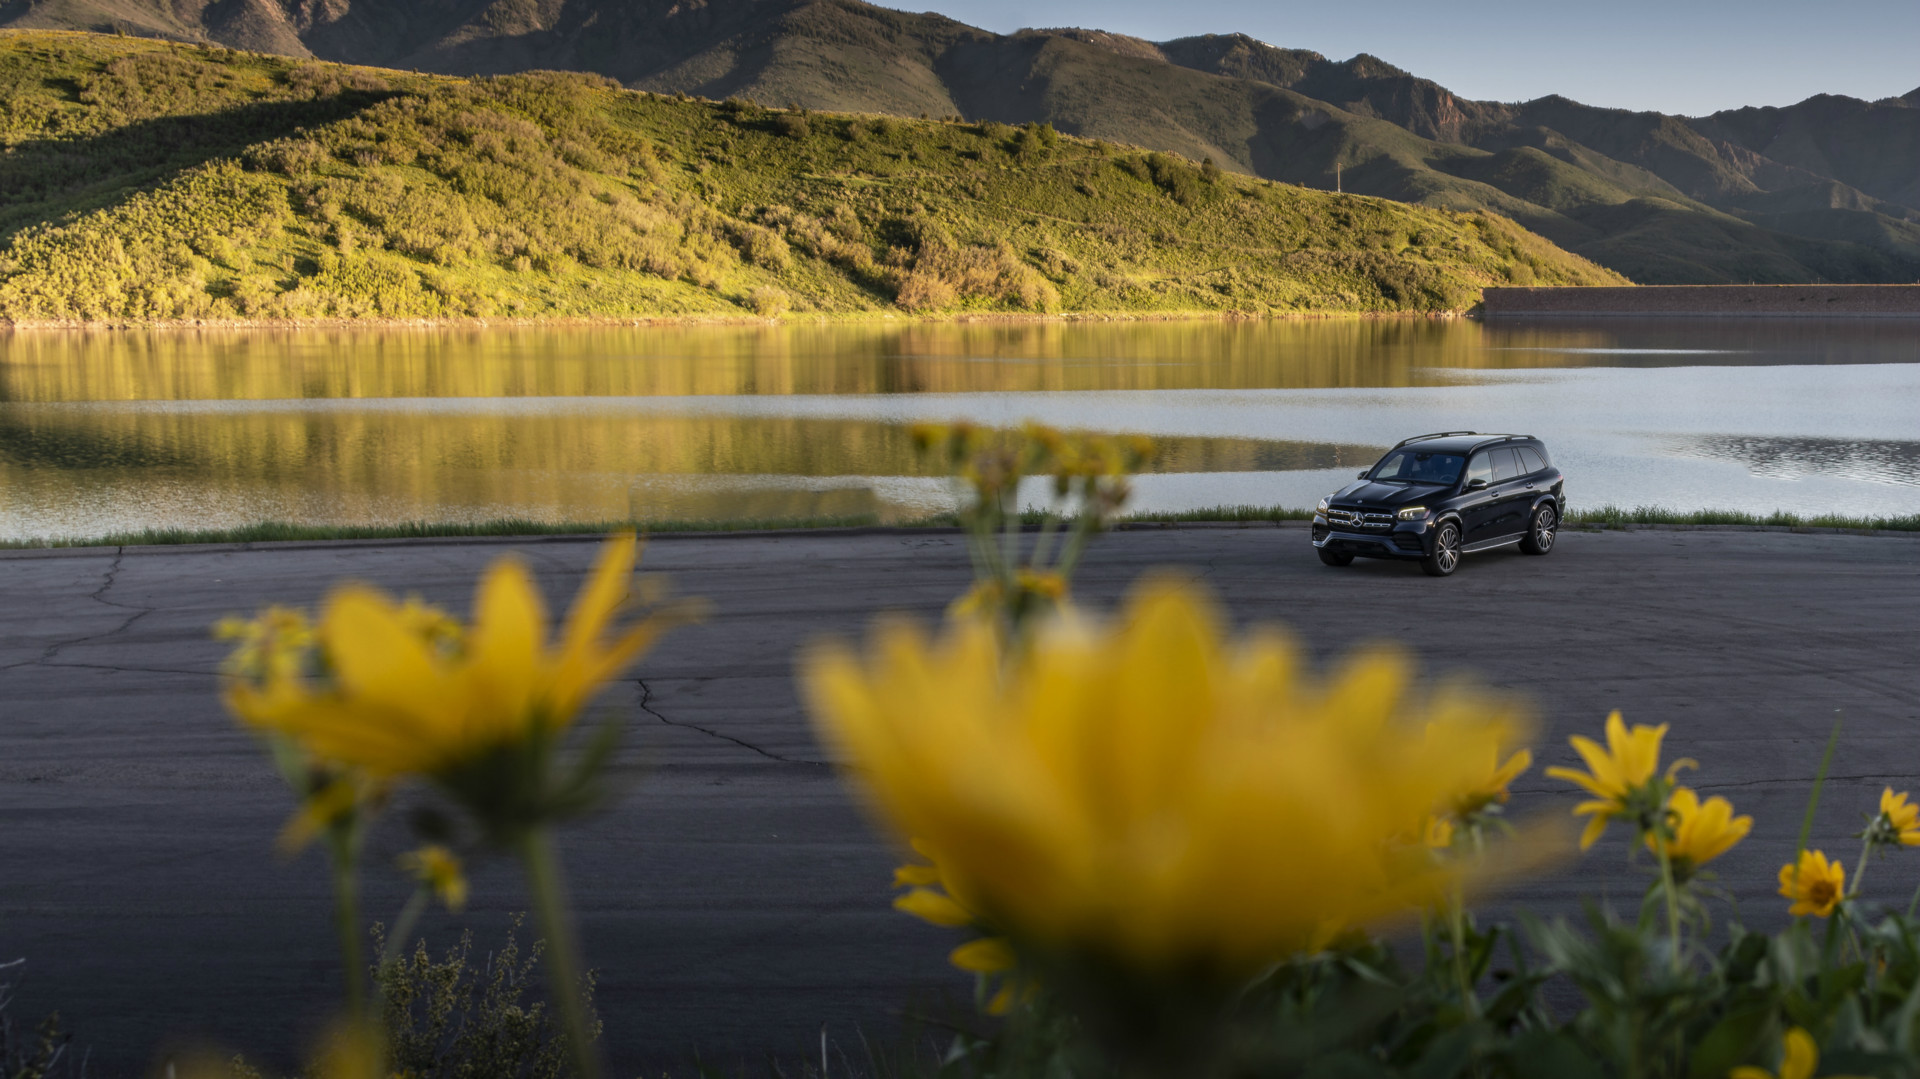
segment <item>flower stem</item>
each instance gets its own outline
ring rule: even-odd
[[[1869,837],[1865,839],[1859,860],[1856,867],[1851,886],[1847,891],[1846,898],[1851,899],[1856,898],[1860,893],[1862,884],[1874,843],[1869,829]]]
[[[377,977],[384,980],[389,966],[399,960],[411,935],[430,899],[430,890],[424,885],[415,889],[395,919],[392,930],[377,962]]]
[[[1672,954],[1672,967],[1675,974],[1681,973],[1682,965],[1678,899],[1671,859],[1664,834],[1655,831],[1656,849],[1660,865],[1662,887],[1665,897]]]
[[[1477,995],[1467,969],[1465,953],[1465,913],[1463,888],[1456,882],[1449,903],[1449,916],[1453,963],[1462,998],[1463,1008],[1469,1016],[1477,1017],[1479,1012]]]
[[[332,871],[334,890],[334,921],[343,957],[346,995],[345,1006],[350,1021],[357,1024],[366,1021],[365,975],[361,950],[357,876],[349,844],[335,843],[331,852]]]
[[[558,858],[547,830],[538,826],[525,829],[518,843],[527,876],[537,925],[547,945],[545,956],[549,970],[549,984],[567,1039],[575,1079],[600,1079],[602,1072],[592,1043],[594,1036],[580,992],[582,981],[579,970],[578,952],[565,899]]]

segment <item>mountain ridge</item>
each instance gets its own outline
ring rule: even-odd
[[[409,0],[0,0],[0,25],[104,29],[452,74],[492,74],[540,68],[593,71],[638,89],[836,110],[1050,124],[1064,132],[1173,152],[1283,182],[1346,190],[1454,210],[1492,210],[1642,283],[1905,281],[1920,279],[1920,90],[1875,102],[1822,94],[1790,106],[1735,109],[1695,118],[1587,106],[1555,94],[1519,103],[1474,101],[1366,53],[1341,61],[1231,33],[1155,42],[1100,30],[1058,28],[995,34],[936,14],[902,12],[850,0]]]

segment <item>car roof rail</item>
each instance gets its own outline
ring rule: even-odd
[[[1478,435],[1477,431],[1458,430],[1460,431],[1447,431],[1425,434],[1404,439],[1391,448],[1397,449],[1412,443],[1437,438],[1461,435]]]

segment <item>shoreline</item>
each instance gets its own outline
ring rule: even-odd
[[[752,315],[694,315],[498,318],[354,318],[175,320],[0,320],[0,337],[16,333],[237,331],[342,329],[495,330],[626,328],[747,327],[898,325],[1099,323],[1200,321],[1217,322],[1375,320],[1447,321],[1479,318],[1476,307],[1461,311],[1307,311],[1297,312],[1207,311],[1069,312],[1052,313],[971,311],[921,314],[881,311],[763,317]]]
[[[556,522],[504,519],[469,523],[399,522],[390,525],[334,526],[268,522],[223,529],[158,529],[63,539],[0,540],[0,557],[19,553],[138,548],[231,547],[458,542],[571,542],[631,529],[648,538],[767,538],[828,535],[848,536],[953,534],[962,531],[950,514],[910,521],[884,522],[872,516],[727,520]],[[1589,532],[1655,530],[1839,534],[1920,538],[1920,514],[1898,517],[1803,516],[1781,512],[1766,515],[1714,510],[1685,511],[1605,506],[1576,512],[1562,523],[1565,529]],[[1165,514],[1145,513],[1115,521],[1112,531],[1186,529],[1306,528],[1313,511],[1283,507],[1237,506]],[[1032,514],[1028,527],[1037,527],[1041,515]]]

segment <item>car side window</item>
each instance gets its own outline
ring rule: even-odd
[[[1503,447],[1490,451],[1493,465],[1493,483],[1500,483],[1514,478],[1520,474],[1519,464],[1512,449]]]
[[[1539,453],[1532,447],[1523,446],[1516,448],[1516,452],[1520,455],[1523,471],[1528,474],[1536,473],[1542,471],[1547,467]]]
[[[1488,453],[1482,452],[1473,455],[1468,464],[1465,479],[1469,483],[1477,479],[1492,483],[1493,467]]]

